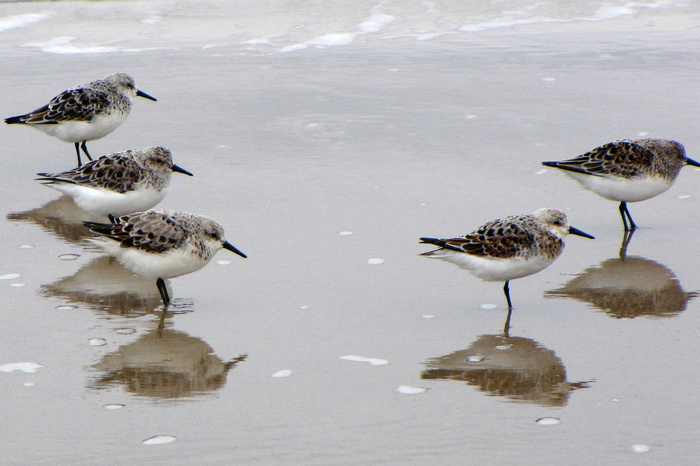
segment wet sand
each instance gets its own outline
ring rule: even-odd
[[[629,208],[639,228],[620,263],[622,228],[616,204],[596,196],[539,162],[572,157],[611,140],[643,136],[673,138],[685,144],[689,157],[700,158],[697,43],[696,12],[639,14],[607,21],[536,24],[471,35],[449,34],[430,40],[388,35],[406,23],[387,26],[381,38],[368,33],[321,49],[307,43],[323,33],[355,30],[375,5],[321,17],[322,28],[302,21],[309,11],[282,11],[273,28],[261,12],[171,7],[159,2],[134,3],[129,12],[113,16],[114,3],[0,3],[0,16],[52,11],[54,22],[1,33],[7,60],[0,99],[5,117],[35,109],[64,88],[118,71],[128,72],[158,103],[139,99],[126,122],[111,135],[88,144],[94,155],[161,144],[171,149],[176,163],[195,174],[194,178],[173,176],[170,194],[159,206],[214,216],[226,229],[226,238],[250,257],[244,260],[223,250],[204,270],[169,282],[175,302],[160,333],[158,289],[86,246],[79,210],[33,179],[35,173],[69,169],[76,160],[72,146],[28,128],[1,125],[4,174],[0,287],[2,316],[0,376],[4,409],[2,463],[222,464],[693,464],[697,434],[694,357],[698,350],[698,232],[700,171],[686,168],[669,192]],[[510,283],[514,308],[509,335],[502,335],[506,315],[501,283],[485,283],[452,265],[420,258],[419,236],[461,236],[490,219],[533,211],[544,206],[565,209],[573,226],[597,236],[594,241],[569,236],[563,256],[542,273]],[[72,35],[74,46],[123,47],[108,53],[52,52],[28,44]],[[268,45],[241,45],[241,41],[264,37],[297,21],[299,28]],[[157,435],[175,436],[174,442],[152,447],[141,442]],[[634,444],[650,447],[644,455],[633,453]],[[552,417],[561,422],[547,426],[535,420]],[[88,18],[78,35],[77,18]],[[4,365],[25,362],[43,367]]]

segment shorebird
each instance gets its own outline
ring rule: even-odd
[[[700,167],[700,163],[687,157],[683,145],[675,141],[663,139],[641,139],[637,140],[620,140],[608,143],[570,160],[541,162],[546,166],[561,169],[569,176],[577,181],[585,188],[607,199],[620,202],[619,209],[625,231],[634,231],[637,227],[628,210],[627,202],[637,202],[647,200],[668,190],[674,183],[682,167],[688,165]]]
[[[172,173],[177,172],[192,176],[190,172],[174,164],[170,150],[163,147],[151,147],[143,150],[130,150],[103,156],[77,168],[58,173],[39,173],[37,180],[73,198],[76,205],[89,213],[107,216],[111,219],[126,214],[150,209],[160,202],[167,194]]]
[[[56,96],[47,104],[27,114],[6,118],[6,124],[25,124],[65,141],[74,143],[78,160],[78,166],[81,166],[81,148],[89,160],[93,160],[86,147],[87,141],[99,139],[109,134],[122,124],[130,112],[133,98],[137,96],[156,101],[157,99],[136,88],[133,78],[125,73],[115,73],[104,78],[62,92]]]
[[[83,222],[86,226],[103,237],[88,240],[108,254],[116,258],[122,265],[145,278],[156,279],[156,283],[165,307],[171,302],[164,280],[177,277],[197,271],[207,265],[217,252],[223,248],[246,258],[245,254],[226,241],[223,227],[211,218],[187,213],[169,210],[157,211],[151,210],[122,216],[115,219],[116,223],[111,224],[90,222]]]
[[[569,225],[566,214],[556,209],[541,208],[529,215],[510,216],[486,223],[474,231],[464,236],[447,239],[420,237],[420,243],[436,245],[440,248],[420,255],[451,262],[467,270],[484,281],[504,281],[504,290],[509,310],[512,306],[509,289],[509,281],[537,273],[549,266],[559,257],[564,248],[564,238],[568,233],[593,239],[594,237]]]

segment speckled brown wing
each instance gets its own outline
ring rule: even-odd
[[[182,224],[174,221],[167,213],[152,211],[146,211],[122,216],[117,219],[118,223],[114,224],[108,224],[89,222],[85,222],[86,226],[92,230],[120,242],[123,248],[131,247],[151,253],[160,253],[170,249],[178,247],[187,241],[189,234]]]
[[[127,155],[111,156],[104,156],[81,166],[64,172],[51,174],[45,173],[39,173],[39,181],[72,183],[85,186],[105,188],[116,192],[123,193],[133,190],[135,186],[143,177],[142,167],[131,157]]]
[[[655,154],[644,147],[631,141],[622,140],[609,143],[592,150],[575,158],[559,162],[548,162],[544,164],[559,168],[599,176],[612,174],[619,177],[628,178],[636,176],[642,170],[648,169],[653,163]]]
[[[462,237],[444,240],[445,244],[471,255],[498,258],[509,258],[518,256],[527,251],[535,245],[535,237],[516,223],[504,219],[487,223],[475,231]]]
[[[76,88],[78,89],[67,90],[56,96],[46,105],[30,113],[20,117],[21,121],[28,124],[48,124],[57,123],[63,121],[90,121],[98,114],[104,111],[109,106],[110,101],[107,93],[98,90],[85,88]]]

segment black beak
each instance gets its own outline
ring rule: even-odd
[[[578,229],[573,227],[569,227],[568,233],[571,234],[591,239],[595,239],[595,237],[582,231]]]
[[[687,165],[695,166],[696,167],[700,167],[700,163],[692,159],[688,158],[686,158],[686,161]]]
[[[153,101],[157,101],[157,99],[142,91],[138,89],[136,95]]]
[[[247,256],[227,241],[223,243],[223,248],[235,253],[244,258],[247,258]]]
[[[173,163],[172,170],[174,172],[176,172],[184,174],[189,176],[193,176],[194,175],[190,172],[174,164]]]

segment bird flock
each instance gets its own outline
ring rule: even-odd
[[[77,206],[89,213],[108,217],[112,223],[83,222],[88,228],[100,236],[88,240],[137,274],[155,280],[166,311],[171,300],[164,281],[202,269],[220,249],[226,249],[245,258],[245,254],[225,240],[223,227],[211,218],[172,210],[148,210],[165,198],[173,171],[191,176],[190,172],[174,164],[171,152],[163,147],[151,147],[141,150],[129,150],[92,159],[86,142],[105,137],[122,124],[130,112],[133,98],[140,97],[156,101],[154,97],[136,88],[134,80],[126,73],[117,73],[60,93],[47,104],[27,114],[6,118],[5,123],[28,125],[49,135],[74,144],[78,162],[78,167],[59,173],[39,173],[37,180],[71,197]],[[485,281],[503,281],[509,316],[512,305],[509,288],[509,281],[537,273],[549,266],[561,255],[567,234],[593,239],[591,235],[571,226],[565,213],[557,209],[541,208],[531,214],[509,216],[486,223],[469,234],[454,238],[420,238],[420,242],[438,247],[420,255],[456,264]],[[618,202],[625,233],[637,228],[626,204],[647,200],[669,190],[685,165],[700,167],[699,163],[687,157],[684,147],[679,142],[663,139],[626,139],[610,142],[569,160],[541,162],[546,166],[559,169],[589,190],[607,199]],[[82,164],[81,151],[90,161]]]
[[[564,246],[563,239],[568,233],[592,239],[595,237],[569,226],[565,213],[555,209],[541,209],[530,215],[505,217],[485,224],[473,232],[461,237],[448,239],[422,238],[420,242],[439,246],[439,249],[427,252],[421,255],[447,261],[466,269],[484,281],[505,281],[504,290],[509,310],[513,308],[509,290],[509,281],[536,273],[549,266],[562,253]],[[613,141],[572,159],[561,161],[544,161],[543,165],[560,169],[577,181],[585,188],[607,199],[620,202],[619,209],[625,232],[633,232],[637,227],[628,210],[627,203],[647,200],[668,190],[678,177],[681,168],[687,165],[700,167],[699,163],[687,157],[684,147],[679,142],[663,139],[638,139]]]
[[[37,180],[71,197],[77,206],[89,213],[108,217],[112,223],[83,222],[89,229],[102,236],[89,241],[117,259],[123,266],[144,277],[155,279],[165,310],[171,301],[164,280],[197,271],[207,265],[216,253],[223,248],[231,251],[245,258],[245,254],[226,241],[223,227],[211,218],[172,210],[155,211],[150,209],[160,202],[167,193],[172,172],[193,176],[190,172],[174,164],[171,151],[163,147],[150,147],[143,150],[129,150],[93,159],[86,147],[87,142],[106,136],[122,124],[130,112],[133,98],[139,96],[155,101],[154,97],[136,88],[133,78],[125,73],[115,73],[104,78],[61,92],[46,105],[27,114],[6,118],[5,123],[27,125],[67,142],[74,143],[78,161],[78,167],[59,173],[39,173]],[[81,149],[90,161],[83,165],[81,159]]]

